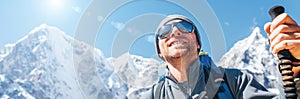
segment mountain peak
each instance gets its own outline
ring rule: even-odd
[[[36,27],[31,31],[28,33],[31,34],[37,32],[41,30],[44,30],[48,27],[50,27],[46,24],[41,24],[40,26]]]
[[[10,44],[6,44],[3,49],[0,49],[0,61],[9,54],[12,53],[13,49],[24,49],[25,46],[25,48],[34,49],[33,52],[36,52],[34,51],[40,46],[36,46],[42,44],[45,42],[47,42],[53,44],[60,44],[55,42],[62,42],[56,40],[64,40],[71,41],[72,39],[73,38],[69,36],[58,28],[53,26],[50,26],[46,24],[41,24],[40,26],[36,27],[32,30],[26,35],[20,39],[15,43]],[[35,47],[36,49],[35,49],[31,47]],[[16,47],[17,46],[19,47]],[[22,46],[24,47],[21,47]]]
[[[265,38],[261,33],[261,32],[259,27],[255,27],[252,32],[248,38],[251,38],[255,40],[263,38]]]
[[[245,56],[240,53],[245,53],[243,54],[248,55],[250,54],[256,56],[258,56],[255,54],[260,54],[260,55],[264,54],[268,56],[270,52],[269,51],[269,45],[267,39],[262,35],[260,30],[259,27],[255,27],[252,32],[249,36],[244,39],[241,40],[234,44],[234,46],[225,54],[224,55],[221,59],[221,60],[232,59],[236,59],[237,56]],[[234,55],[235,53],[235,56],[231,56]],[[227,60],[229,61],[231,60]],[[230,55],[230,58],[229,57]]]
[[[244,72],[248,72],[251,74],[253,74],[258,81],[268,88],[276,88],[280,85],[277,84],[280,84],[278,79],[274,80],[266,80],[266,78],[271,79],[275,77],[279,77],[280,75],[277,71],[276,60],[273,56],[269,50],[270,45],[269,45],[268,41],[261,33],[260,29],[257,26],[248,37],[235,43],[233,47],[225,54],[224,54],[220,60],[217,64],[220,66],[230,68],[238,68],[242,70]]]
[[[234,44],[234,45],[230,50],[234,51],[236,50],[240,50],[244,51],[252,47],[259,46],[268,46],[267,42],[268,42],[266,38],[262,35],[259,27],[255,27],[257,28],[254,28],[252,32],[249,36],[244,39],[241,40]]]
[[[58,28],[53,26],[49,26],[46,24],[42,24],[34,29],[28,34],[14,44],[10,44],[11,51],[3,54],[0,53],[0,85],[8,86],[1,88],[0,93],[2,93],[10,98],[56,98],[83,98],[94,99],[97,95],[106,97],[102,95],[107,93],[110,91],[106,88],[109,75],[112,73],[113,68],[105,59],[101,51],[83,42],[78,41],[66,34]]]
[[[30,44],[34,43],[39,44],[46,42],[50,43],[51,44],[59,44],[58,42],[68,41],[72,41],[74,39],[61,30],[59,28],[45,24],[41,24],[40,26],[36,27],[26,35],[15,43],[11,45],[22,44]]]

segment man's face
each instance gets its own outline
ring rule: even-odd
[[[160,57],[163,57],[164,59],[171,58],[179,58],[184,56],[197,55],[197,48],[200,48],[200,46],[198,45],[195,33],[183,33],[183,31],[180,31],[177,26],[174,26],[171,31],[170,35],[168,37],[161,39],[159,39]],[[174,20],[167,23],[165,24],[171,24],[173,23],[183,21],[181,20]]]

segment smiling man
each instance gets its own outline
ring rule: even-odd
[[[204,98],[213,99],[238,99],[261,98],[272,98],[277,95],[270,92],[254,79],[250,74],[244,73],[239,70],[235,69],[226,69],[219,67],[215,66],[210,57],[206,54],[200,54],[201,44],[200,36],[198,31],[196,27],[193,22],[184,16],[178,15],[170,15],[165,18],[160,24],[155,34],[155,41],[157,53],[160,58],[165,61],[167,73],[158,81],[158,83],[154,84],[150,91],[146,94],[144,98],[165,99],[200,99]]]
[[[182,72],[178,74],[180,75],[176,75],[179,81],[187,80],[186,77],[186,71],[188,67],[188,65],[197,59],[198,56],[196,51],[200,49],[200,43],[197,43],[197,39],[199,39],[199,36],[192,33],[190,32],[194,32],[194,28],[193,25],[186,21],[180,19],[176,19],[171,21],[170,21],[165,24],[160,28],[159,32],[161,32],[161,35],[156,35],[157,40],[156,40],[158,50],[159,56],[171,65],[173,66],[168,68],[173,71],[171,72]],[[177,68],[179,69],[174,69]]]

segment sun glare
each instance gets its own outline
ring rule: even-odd
[[[62,1],[64,0],[50,0],[50,3],[51,7],[59,8],[62,7],[63,3]]]

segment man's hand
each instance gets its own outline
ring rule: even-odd
[[[264,30],[267,32],[271,47],[271,50],[274,55],[277,56],[278,52],[284,49],[285,49],[289,50],[292,55],[297,59],[300,60],[300,27],[288,14],[284,13],[283,13],[279,15],[271,22],[266,23],[264,27]],[[292,71],[294,72],[294,77],[297,77],[300,73],[300,67],[293,67]]]
[[[264,28],[268,35],[269,41],[270,39],[271,50],[274,55],[277,56],[278,52],[284,49],[288,49],[295,58],[300,60],[300,27],[290,16],[285,13],[278,15],[272,22],[270,22],[266,23],[264,27]]]

